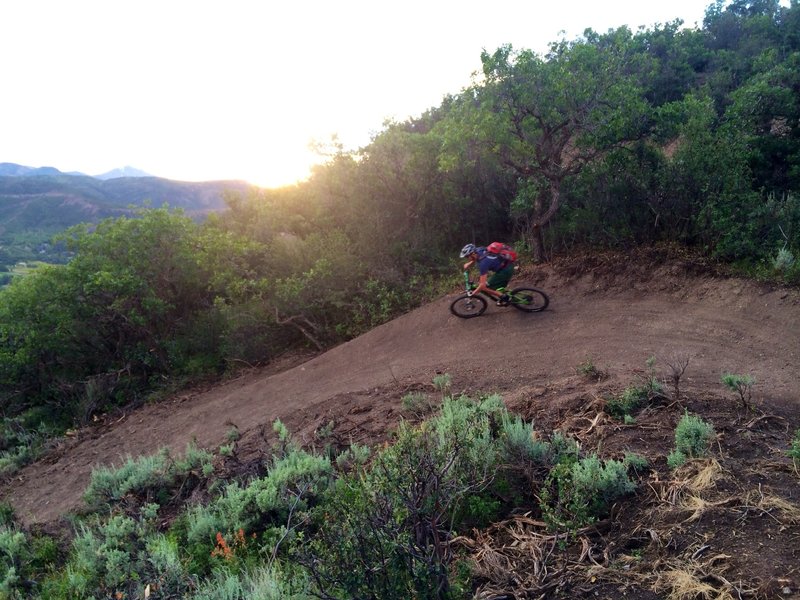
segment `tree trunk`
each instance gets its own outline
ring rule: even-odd
[[[545,251],[541,224],[536,223],[530,228],[529,239],[529,243],[533,253],[533,261],[538,264],[547,262],[547,258],[545,255]]]
[[[547,199],[544,193],[540,194],[534,202],[534,206],[533,217],[529,235],[529,241],[533,254],[534,262],[539,263],[547,262],[548,258],[545,252],[543,233],[544,226],[547,225],[557,212],[560,204],[560,179],[551,179],[549,190],[549,203],[545,209]]]

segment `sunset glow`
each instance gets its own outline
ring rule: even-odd
[[[682,18],[689,24],[703,20],[705,0],[656,1],[625,1],[602,5],[591,0],[577,0],[553,5],[517,0],[503,2],[493,8],[476,1],[407,2],[402,5],[348,0],[334,3],[312,0],[281,4],[235,0],[228,2],[173,0],[169,2],[86,0],[67,3],[56,0],[7,0],[0,7],[0,52],[14,59],[4,62],[3,126],[0,135],[0,161],[98,174],[127,164],[160,177],[183,180],[242,179],[266,186],[286,185],[307,177],[311,165],[321,159],[307,148],[312,140],[326,140],[336,133],[347,150],[366,145],[387,119],[416,117],[470,83],[470,75],[480,67],[480,52],[506,43],[541,51],[562,35],[575,38],[588,26],[600,31],[627,23],[632,28]]]

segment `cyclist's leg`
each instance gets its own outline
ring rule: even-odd
[[[500,292],[501,294],[498,299],[498,305],[508,303],[507,287],[514,272],[513,265],[510,265],[502,270],[494,273],[487,282],[487,287]]]
[[[513,265],[511,265],[497,272],[493,273],[487,282],[487,286],[493,290],[497,290],[500,288],[507,288],[508,285],[514,273]]]

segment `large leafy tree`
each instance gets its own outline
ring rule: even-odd
[[[545,58],[529,50],[516,51],[510,46],[504,46],[491,53],[482,53],[484,81],[465,94],[459,111],[452,113],[461,123],[451,128],[446,153],[459,153],[469,144],[478,144],[518,178],[518,188],[511,206],[538,262],[545,259],[543,229],[558,214],[564,182],[610,150],[639,136],[645,121],[647,106],[629,63],[630,32],[624,29],[599,37],[588,32],[588,39],[554,44]]]
[[[199,318],[213,312],[215,299],[226,295],[235,282],[247,279],[249,266],[244,242],[217,230],[202,228],[181,213],[161,209],[142,211],[137,218],[109,219],[92,228],[84,226],[71,230],[65,240],[76,256],[66,266],[41,268],[3,290],[0,311],[0,406],[7,403],[22,408],[51,401],[64,406],[83,396],[87,403],[75,416],[81,418],[110,399],[127,403],[130,391],[145,384],[154,376],[191,371],[193,356],[207,356],[203,367],[218,366],[221,359],[215,351],[219,332],[214,330],[212,321]]]

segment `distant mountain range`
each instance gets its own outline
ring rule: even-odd
[[[0,163],[0,177],[5,176],[20,176],[61,175],[86,176],[86,174],[78,172],[63,172],[53,167],[46,166],[37,168],[11,163]],[[115,169],[103,174],[92,176],[95,178],[103,180],[125,177],[152,177],[152,175],[130,166]]]
[[[95,175],[96,178],[104,180],[126,177],[152,177],[152,175],[130,166],[127,166],[115,169],[99,175]]]
[[[41,209],[47,208],[47,221],[61,221],[64,211],[74,216],[66,219],[72,225],[76,219],[93,221],[100,217],[128,212],[131,206],[151,205],[157,207],[167,204],[171,207],[182,208],[188,215],[203,215],[226,208],[223,193],[228,192],[246,193],[254,187],[247,182],[234,180],[199,182],[184,182],[155,177],[129,166],[114,170],[94,177],[79,173],[64,173],[53,167],[31,167],[10,163],[0,163],[0,235],[15,221],[24,220],[26,226],[36,226],[36,221],[28,218],[31,208],[41,218]]]
[[[160,207],[166,204],[170,207],[183,209],[187,215],[197,218],[225,209],[224,193],[246,194],[255,187],[245,181],[231,180],[200,182],[183,182],[151,176],[133,167],[125,167],[94,177],[78,173],[64,173],[53,167],[34,168],[12,163],[0,163],[0,250],[29,241],[43,240],[78,223],[93,223],[103,219],[132,213],[132,208],[144,206]]]

